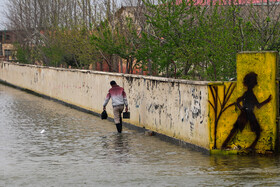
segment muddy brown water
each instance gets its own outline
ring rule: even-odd
[[[184,148],[161,140],[154,136],[146,136],[141,132],[124,128],[123,134],[118,134],[113,123],[109,121],[103,120],[96,116],[78,111],[50,100],[35,96],[17,89],[5,86],[0,84],[0,186],[124,186],[280,186],[280,156],[211,156],[189,148]]]

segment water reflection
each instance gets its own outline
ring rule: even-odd
[[[114,140],[115,150],[117,154],[121,154],[121,155],[129,152],[128,145],[128,141],[127,136],[126,136],[123,134],[117,134],[119,135],[115,136]]]
[[[129,162],[129,144],[128,139],[126,135],[127,134],[119,134],[115,136],[114,141],[114,148],[117,155],[118,155],[117,160],[119,162],[124,163]]]
[[[0,87],[0,186],[255,186],[280,186],[279,156],[256,156],[252,157],[244,156],[209,156],[199,152],[176,146],[168,142],[164,142],[153,136],[146,136],[141,133],[124,128],[124,134],[117,133],[114,124],[108,121],[103,121],[97,117],[77,111],[54,102],[38,97],[1,85]],[[41,133],[42,129],[46,131]]]

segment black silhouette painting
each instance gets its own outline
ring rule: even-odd
[[[253,72],[247,74],[244,78],[243,83],[246,88],[247,86],[247,91],[240,97],[237,100],[236,104],[238,108],[239,108],[241,112],[236,122],[234,123],[233,128],[228,136],[222,145],[222,149],[226,149],[229,142],[237,133],[239,129],[241,133],[245,127],[245,126],[249,121],[250,127],[250,129],[256,134],[256,138],[253,142],[247,149],[252,150],[254,149],[260,136],[261,131],[262,131],[259,123],[254,113],[254,109],[255,107],[260,108],[264,105],[268,103],[269,103],[272,98],[271,95],[264,101],[260,103],[258,101],[253,91],[253,88],[258,84],[257,81],[257,74]],[[241,104],[242,101],[242,106]]]

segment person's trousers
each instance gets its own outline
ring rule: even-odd
[[[124,107],[124,105],[117,105],[119,106],[114,106],[113,109],[114,117],[114,121],[116,125],[116,127],[119,133],[123,132],[122,131],[122,122],[121,115],[123,111]]]

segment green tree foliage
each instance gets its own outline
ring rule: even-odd
[[[186,70],[188,68],[188,64],[181,64],[178,60],[178,54],[185,56],[188,50],[186,48],[184,52],[177,50],[183,46],[189,46],[191,35],[190,31],[193,23],[193,19],[189,17],[194,10],[195,8],[192,3],[193,2],[183,0],[180,5],[176,5],[176,0],[162,0],[159,5],[155,5],[149,1],[144,1],[147,8],[148,15],[146,15],[148,25],[147,30],[143,31],[142,36],[142,48],[138,52],[139,60],[141,60],[147,64],[152,63],[152,68],[159,73],[168,77],[173,76],[177,76],[176,74],[177,68]]]
[[[37,36],[39,37],[37,44],[33,46],[33,50],[36,51],[37,51],[37,57],[36,59],[39,64],[50,66],[59,67],[57,66],[62,66],[63,62],[63,57],[65,53],[65,52],[62,46],[61,45],[61,40],[57,40],[56,37],[55,32],[57,35],[57,32],[46,31]]]
[[[61,29],[57,31],[57,36],[54,37],[58,40],[55,41],[60,40],[62,48],[63,48],[65,53],[64,56],[64,60],[67,65],[71,65],[72,67],[81,68],[88,68],[89,64],[93,64],[97,61],[99,56],[97,54],[95,50],[94,46],[91,45],[90,40],[91,31],[82,26],[81,27],[77,26],[77,27],[70,29],[72,30],[66,29]]]
[[[95,1],[83,0],[66,1],[56,2],[69,7],[69,10],[60,15],[58,10],[52,8],[58,18],[48,23],[48,15],[43,14],[48,24],[39,28],[35,27],[38,23],[42,24],[39,18],[29,24],[29,19],[23,19],[24,15],[29,15],[29,6],[44,12],[41,6],[49,7],[49,1],[37,3],[37,0],[27,6],[20,0],[10,4],[19,6],[20,14],[11,14],[11,18],[17,29],[21,25],[27,26],[35,24],[34,29],[28,27],[21,29],[26,31],[18,48],[18,60],[25,63],[41,63],[52,66],[71,66],[77,68],[86,68],[91,64],[98,62],[105,63],[109,66],[109,71],[117,72],[122,65],[119,61],[126,62],[126,69],[124,73],[133,73],[134,68],[140,68],[152,75],[179,78],[203,80],[228,80],[236,76],[236,53],[244,51],[280,50],[280,16],[279,11],[280,7],[277,2],[263,3],[257,6],[251,4],[249,0],[246,4],[241,5],[236,1],[229,0],[207,1],[199,3],[195,0],[158,0],[156,4],[151,0],[137,1],[137,7],[126,7],[116,11],[113,1],[107,0],[103,7]],[[12,15],[20,15],[15,19]],[[11,10],[16,10],[11,5]],[[42,27],[43,33],[39,32]]]
[[[152,54],[150,60],[155,63],[158,70],[168,77],[172,76],[174,71],[180,77],[214,80],[219,80],[228,78],[235,75],[235,56],[237,51],[234,38],[236,31],[231,15],[232,11],[229,6],[225,7],[218,4],[212,4],[209,6],[202,6],[197,4],[193,1],[182,0],[181,4],[176,4],[177,0],[161,0],[159,6],[153,4],[149,1],[145,1],[151,15],[147,15],[147,21],[153,29],[153,34],[145,33],[143,39],[149,49],[142,49],[141,53],[149,51]]]
[[[86,29],[82,26],[82,27],[77,26],[70,29],[61,28],[57,28],[45,33],[41,37],[41,42],[36,45],[37,57],[38,61],[39,61],[45,65],[52,66],[59,66],[68,67],[70,66],[74,68],[88,68],[90,64],[94,64],[97,60],[98,56],[95,53],[94,46],[91,45],[89,39],[90,35],[90,31]]]
[[[107,20],[101,23],[101,24],[92,35],[91,38],[92,45],[95,46],[103,58],[103,59],[108,65],[111,71],[115,71],[114,70],[118,65],[114,64],[119,62],[113,62],[113,57],[115,56],[120,58],[126,60],[126,73],[132,73],[134,68],[139,65],[136,60],[136,53],[138,46],[137,41],[138,43],[139,37],[137,34],[137,29],[134,24],[130,18],[126,18],[123,20],[119,19],[115,25],[110,24]]]
[[[232,11],[231,7],[225,6],[221,6],[217,4],[210,6],[210,8],[201,15],[198,15],[201,17],[198,25],[197,26],[197,32],[200,36],[198,40],[199,44],[202,44],[203,51],[200,51],[199,54],[204,54],[204,56],[198,60],[204,59],[202,63],[198,61],[196,63],[203,67],[202,71],[197,71],[201,74],[205,76],[203,77],[210,80],[220,80],[227,79],[234,76],[235,72],[235,57],[237,50],[236,40],[235,39],[237,32],[236,33],[235,23],[232,17]],[[196,70],[196,68],[193,69]]]
[[[157,6],[149,0],[144,0],[145,4],[148,9],[147,22],[150,29],[146,30],[142,33],[142,47],[138,52],[141,60],[145,63],[152,63],[152,67],[156,69],[162,75],[169,77],[176,76],[183,78],[205,80],[228,80],[236,75],[235,69],[236,53],[242,51],[255,51],[271,49],[277,49],[277,43],[279,40],[279,15],[275,14],[276,5],[250,6],[249,0],[246,6],[240,5],[234,1],[212,1],[208,5],[199,4],[195,1],[189,0],[182,0],[180,4],[175,0],[160,0]]]
[[[28,55],[29,57],[28,53],[29,54],[27,50],[22,47],[18,44],[16,46],[17,50],[16,57],[18,61],[22,63],[28,64],[31,62],[27,59],[29,58]]]
[[[118,47],[119,47],[117,42],[114,38],[118,39],[120,38],[117,38],[118,33],[114,30],[112,28],[108,21],[105,21],[100,24],[100,25],[96,30],[91,36],[91,42],[92,46],[95,46],[95,48],[100,54],[102,56],[103,62],[105,62],[108,64],[110,72],[111,71],[117,71],[112,69],[114,69],[114,65],[112,61],[113,55],[117,53]]]

